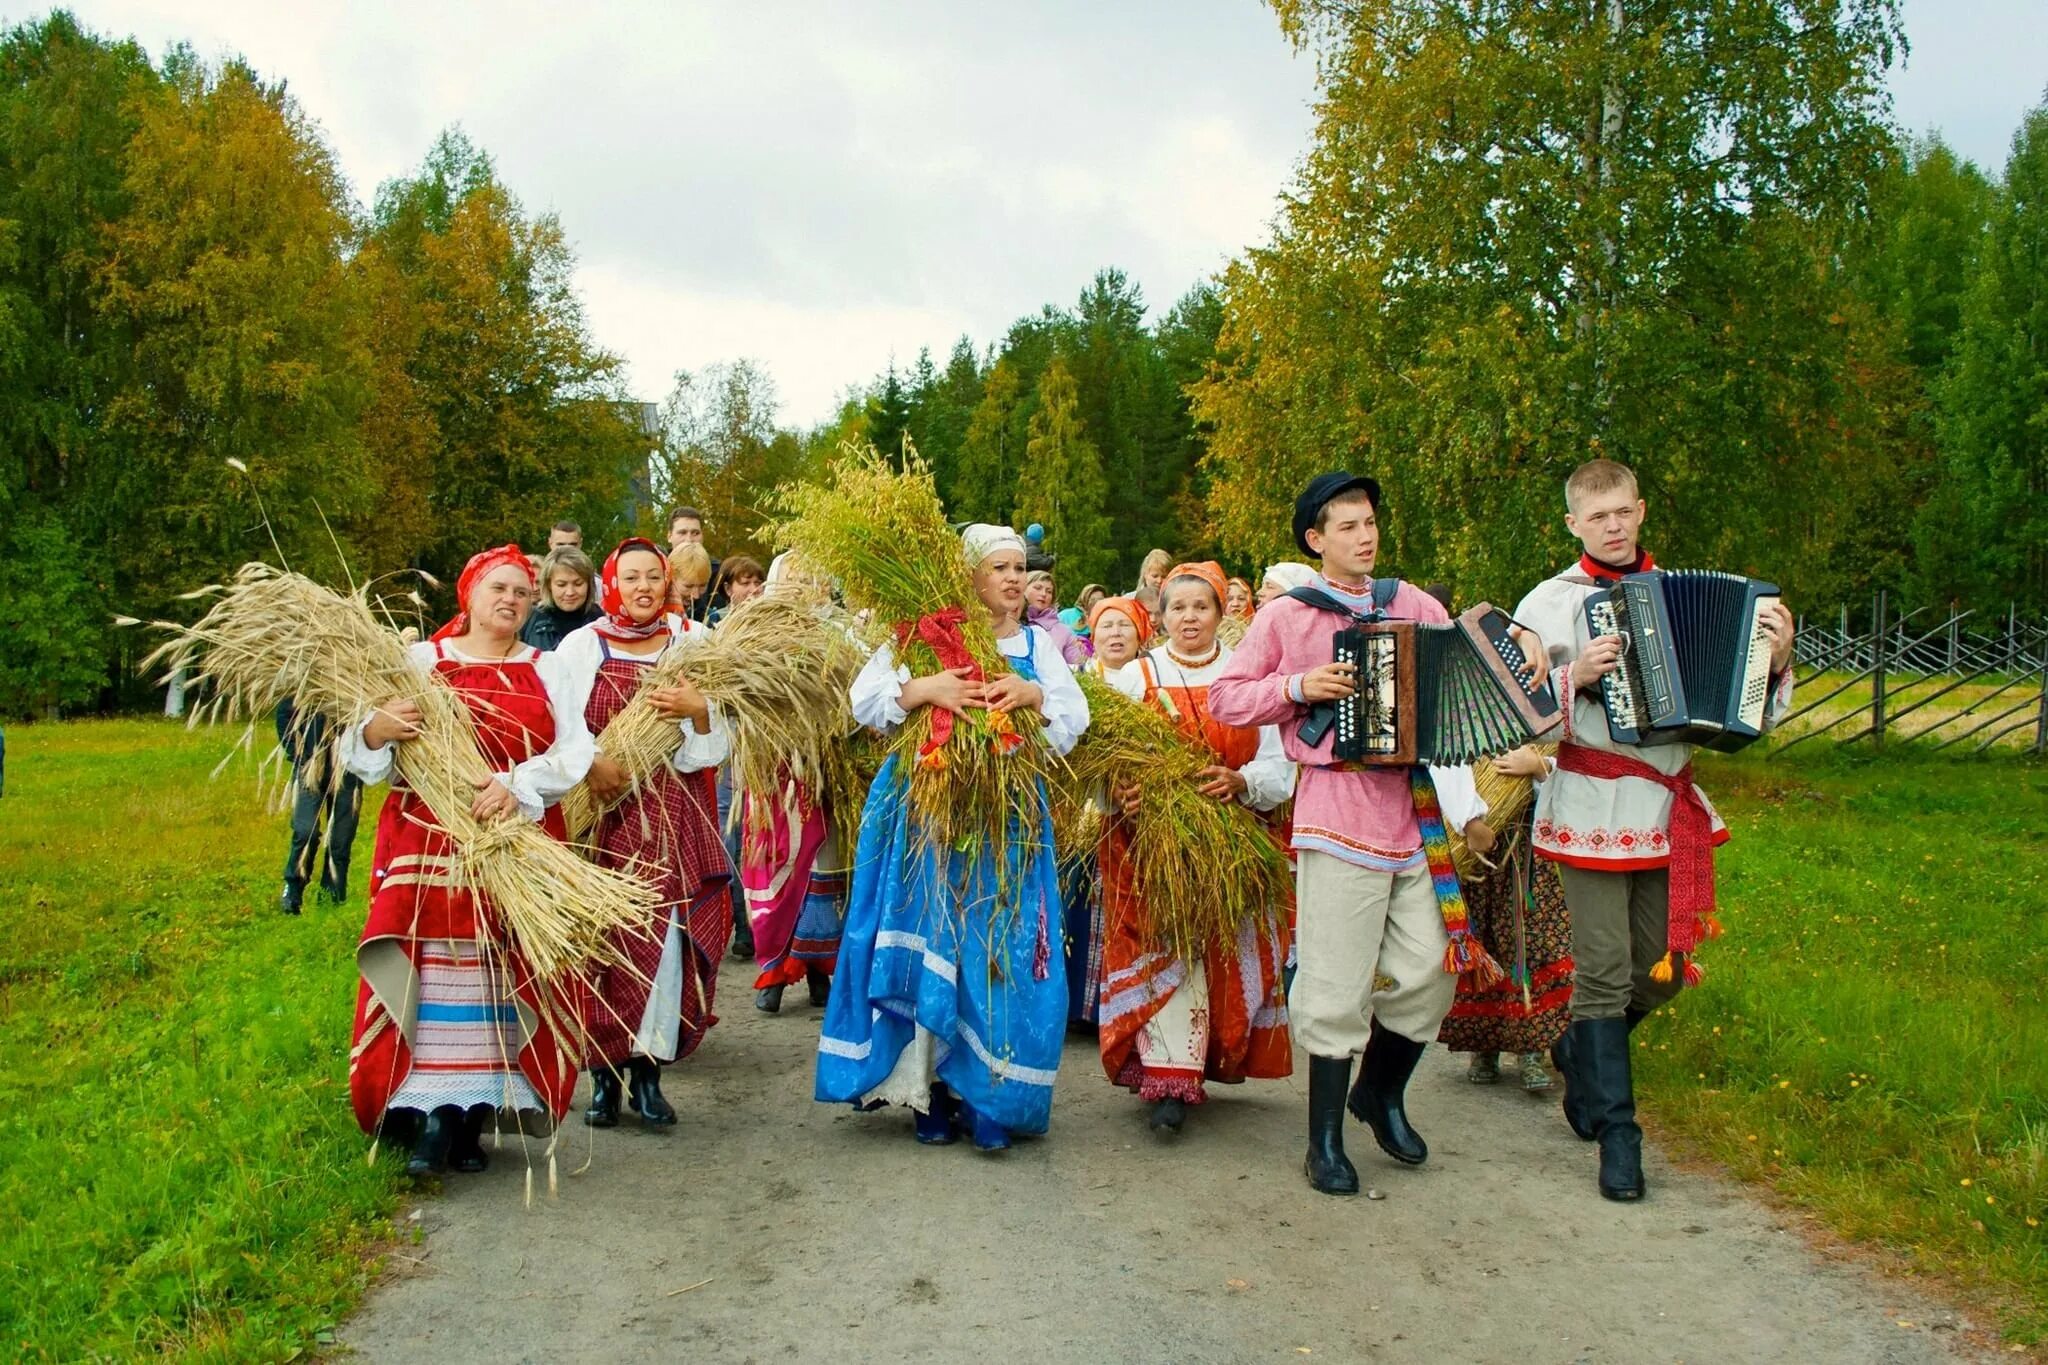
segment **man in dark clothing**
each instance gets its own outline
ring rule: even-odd
[[[300,914],[306,885],[313,879],[315,859],[319,859],[319,886],[337,904],[346,900],[348,862],[359,819],[363,787],[360,779],[339,769],[327,740],[325,719],[316,715],[302,731],[295,724],[295,710],[289,698],[279,704],[276,715],[279,743],[293,764],[291,838],[280,905],[285,914]],[[322,816],[326,817],[325,838],[321,833]]]

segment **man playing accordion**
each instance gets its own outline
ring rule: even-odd
[[[1567,716],[1554,774],[1539,787],[1534,826],[1534,850],[1557,864],[1571,920],[1575,977],[1571,1026],[1551,1055],[1565,1082],[1564,1113],[1580,1138],[1600,1143],[1599,1189],[1608,1199],[1628,1201],[1642,1198],[1641,1139],[1632,1093],[1629,1035],[1635,1025],[1699,974],[1690,952],[1720,931],[1714,911],[1712,851],[1729,833],[1693,781],[1691,744],[1619,745],[1611,734],[1601,681],[1624,664],[1623,638],[1591,633],[1585,603],[1629,575],[1656,567],[1637,543],[1645,508],[1631,469],[1598,458],[1579,467],[1566,482],[1566,525],[1584,547],[1578,562],[1532,589],[1514,613],[1546,642],[1553,683]],[[1791,615],[1774,596],[1758,609],[1759,640],[1769,638],[1769,671],[1766,728],[1789,709],[1794,626]]]

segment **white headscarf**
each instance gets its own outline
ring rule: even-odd
[[[1296,562],[1284,561],[1268,566],[1261,583],[1274,583],[1284,591],[1311,585],[1316,576],[1315,571],[1307,565]]]
[[[963,551],[969,566],[977,568],[992,555],[1003,550],[1014,550],[1019,553],[1026,553],[1025,540],[1010,526],[975,523],[966,527],[962,534]]]

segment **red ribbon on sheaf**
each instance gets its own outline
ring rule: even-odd
[[[914,623],[899,623],[896,629],[899,653],[913,636],[930,646],[943,669],[966,668],[974,681],[985,681],[983,671],[967,647],[961,628],[967,618],[964,608],[955,606],[923,616]],[[942,707],[931,707],[931,735],[919,751],[919,760],[923,762],[948,742],[953,732],[956,718],[954,713]]]

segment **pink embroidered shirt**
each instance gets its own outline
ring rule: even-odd
[[[1415,815],[1410,770],[1404,766],[1345,771],[1333,766],[1334,734],[1312,748],[1301,741],[1296,730],[1309,709],[1300,701],[1302,675],[1333,660],[1333,636],[1344,624],[1338,615],[1283,597],[1260,609],[1243,640],[1209,688],[1209,707],[1216,719],[1232,726],[1278,725],[1286,757],[1301,765],[1293,816],[1293,848],[1327,853],[1355,865],[1393,872],[1423,865],[1422,842]],[[1384,614],[1387,618],[1442,624],[1450,619],[1438,603],[1413,585],[1402,581]],[[1446,820],[1459,826],[1486,807],[1454,810],[1452,770],[1435,769]],[[1369,605],[1366,598],[1344,592],[1318,577],[1314,585],[1361,611]]]

